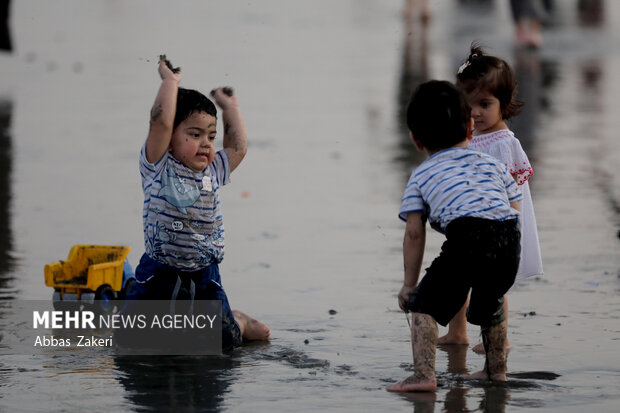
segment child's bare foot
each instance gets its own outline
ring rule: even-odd
[[[252,318],[246,314],[238,310],[233,310],[233,314],[239,326],[244,340],[268,340],[270,335],[270,329],[263,323],[256,320]]]
[[[485,354],[483,343],[479,343],[473,347],[472,350],[473,351],[478,354]],[[507,342],[506,345],[506,351],[508,352],[510,349],[511,348],[510,343]]]
[[[506,344],[507,346],[506,334],[507,326],[504,322],[486,327],[481,327],[481,334],[486,350],[486,357],[484,369],[480,371],[464,377],[466,379],[483,379],[501,382],[506,382],[507,359]]]
[[[397,383],[391,385],[386,388],[387,391],[394,392],[432,392],[436,391],[437,383],[435,378],[431,378],[417,377],[416,375],[412,375],[404,380]]]
[[[488,380],[488,375],[486,371],[482,370],[471,374],[463,375],[461,377],[466,380]]]
[[[507,377],[505,373],[500,373],[489,376],[485,370],[483,370],[467,375],[462,375],[461,377],[466,380],[489,380],[503,382],[507,382]]]
[[[456,334],[449,331],[446,335],[438,338],[437,343],[439,345],[453,345],[451,344],[460,345],[469,345],[469,340],[467,335]]]

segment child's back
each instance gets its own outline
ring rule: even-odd
[[[443,233],[448,224],[455,219],[463,217],[475,217],[501,221],[518,217],[519,213],[510,207],[510,203],[519,197],[517,186],[510,176],[505,174],[505,166],[490,156],[465,148],[449,148],[436,153],[422,163],[411,176],[405,192],[399,215],[401,219],[406,220],[406,213],[416,211],[425,211],[432,227]]]

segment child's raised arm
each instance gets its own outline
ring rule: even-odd
[[[162,80],[160,87],[151,111],[150,120],[150,127],[146,143],[146,158],[148,162],[153,163],[157,162],[165,153],[169,147],[172,135],[176,108],[176,103],[178,91],[178,85],[181,80],[180,69],[173,70],[167,61],[165,55],[161,55],[159,62],[158,71]]]
[[[247,137],[245,127],[238,104],[237,98],[233,94],[232,89],[228,88],[217,88],[212,91],[211,94],[215,101],[222,109],[222,114],[224,125],[224,132],[223,147],[227,152],[230,162],[230,167],[231,173],[241,163],[247,151]]]

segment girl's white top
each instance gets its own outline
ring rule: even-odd
[[[493,132],[473,137],[469,143],[469,148],[488,154],[498,159],[506,165],[510,173],[516,176],[516,182],[520,186],[523,196],[520,204],[522,228],[520,265],[517,274],[517,279],[521,279],[535,275],[543,275],[543,268],[536,222],[533,204],[527,180],[534,174],[528,159],[518,140],[510,130],[503,129]]]

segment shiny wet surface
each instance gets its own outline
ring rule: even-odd
[[[575,2],[557,2],[554,23],[544,30],[545,44],[540,51],[514,50],[507,1],[435,1],[429,26],[404,22],[401,1],[272,2],[225,4],[193,2],[173,7],[165,2],[66,2],[66,7],[32,1],[12,2],[10,28],[13,50],[0,53],[0,296],[5,309],[15,300],[51,298],[51,290],[43,284],[43,265],[65,258],[72,244],[90,243],[131,245],[131,264],[136,265],[143,250],[141,219],[142,196],[136,159],[148,127],[148,114],[158,86],[155,57],[164,52],[183,69],[183,85],[207,92],[217,85],[234,85],[249,133],[249,154],[223,191],[223,209],[227,232],[227,254],[220,271],[232,305],[267,323],[273,332],[270,344],[249,344],[229,358],[122,358],[109,351],[55,356],[3,356],[0,362],[0,406],[6,411],[151,410],[240,411],[477,411],[616,412],[619,406],[620,360],[618,355],[620,187],[616,172],[620,145],[616,129],[620,90],[620,5],[601,1],[602,13],[578,14]],[[535,174],[531,182],[546,275],[517,283],[509,294],[510,373],[507,386],[462,381],[457,374],[479,370],[484,359],[465,347],[442,348],[437,352],[438,390],[435,395],[396,395],[385,392],[385,386],[411,373],[411,353],[407,322],[395,299],[402,280],[402,224],[396,217],[402,192],[411,169],[423,158],[409,142],[401,114],[413,85],[428,78],[452,79],[472,40],[480,40],[490,52],[506,58],[516,70],[526,110],[510,124],[533,164]],[[429,231],[425,264],[437,254],[442,237]],[[1,322],[5,333],[19,333],[20,327]],[[472,345],[478,342],[478,333],[469,329]]]

